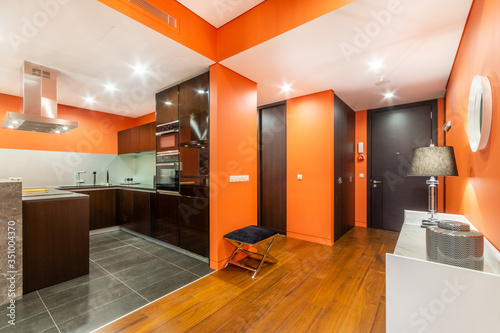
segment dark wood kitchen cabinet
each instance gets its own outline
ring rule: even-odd
[[[161,125],[175,121],[179,120],[179,85],[177,85],[156,94],[156,124]]]
[[[134,190],[130,190],[118,189],[118,222],[121,226],[144,235],[151,236],[151,225],[155,215],[155,198],[156,194],[151,192],[146,192]]]
[[[152,151],[156,149],[156,126],[154,122],[150,123],[128,129],[118,132],[118,154],[122,154],[137,153],[147,151]]]
[[[46,199],[23,201],[23,293],[25,294],[88,274],[89,270],[89,197],[84,196],[75,198]]]
[[[89,226],[90,230],[94,230],[114,226],[116,225],[116,213],[117,209],[116,202],[116,189],[101,189],[97,190],[72,190],[72,192],[76,192],[81,194],[85,194],[89,196],[89,211],[90,219]]]

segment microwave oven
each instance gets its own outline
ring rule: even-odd
[[[171,129],[164,131],[156,133],[156,149],[157,153],[176,151],[180,150],[179,149],[179,132],[178,128],[173,128],[175,129]]]

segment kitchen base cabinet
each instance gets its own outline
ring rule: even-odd
[[[97,190],[71,190],[74,192],[88,195],[90,202],[90,230],[94,230],[109,227],[116,226],[116,189],[101,189]]]
[[[179,247],[191,252],[198,254],[204,257],[209,257],[209,199],[204,198],[181,196],[179,208],[179,218],[180,232],[179,239],[180,243]]]
[[[157,193],[157,217],[154,229],[154,237],[160,240],[204,257],[208,257],[209,251],[209,200],[205,198],[201,198]]]
[[[157,213],[153,236],[159,240],[176,246],[180,246],[179,237],[179,223],[178,212],[180,201],[180,196],[176,195],[165,194],[157,193],[156,200],[156,211]]]
[[[130,190],[124,190],[120,189],[118,195],[118,212],[119,210],[118,222],[121,226],[142,234],[147,236],[151,236],[151,221],[154,220],[155,193]]]
[[[24,267],[23,278],[23,293],[25,294],[53,285],[85,275],[89,274],[89,197],[81,197],[80,198],[36,200],[23,201],[23,263]]]

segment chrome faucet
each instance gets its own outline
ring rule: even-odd
[[[109,168],[107,169],[106,170],[106,185],[109,185],[107,186],[111,185],[110,183],[109,172]]]
[[[86,171],[78,171],[76,177],[76,185],[79,186],[81,186],[79,185],[85,183],[85,180],[81,179],[81,175],[82,173],[86,173]]]

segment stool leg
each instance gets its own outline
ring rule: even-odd
[[[236,246],[236,248],[233,253],[229,260],[227,262],[224,268],[226,268],[230,263],[235,256],[238,250],[240,249],[238,245],[237,247],[232,241],[231,243]]]
[[[268,253],[275,239],[278,234],[275,234],[268,247],[265,253],[264,254],[262,259],[259,264],[255,270],[254,274],[253,274],[252,278],[256,278],[255,277],[260,269],[262,265],[262,264],[265,260],[268,255]],[[273,259],[275,260],[274,257]]]

